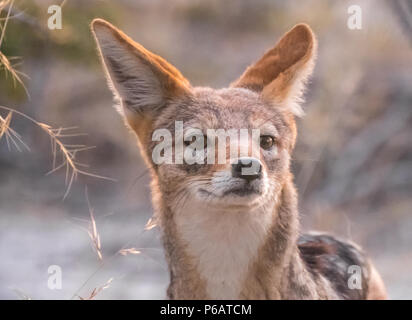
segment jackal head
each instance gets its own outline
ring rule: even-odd
[[[289,167],[290,159],[296,138],[295,117],[303,114],[299,105],[305,81],[312,71],[316,52],[316,40],[310,28],[304,24],[297,25],[283,36],[280,41],[227,88],[217,90],[203,87],[192,87],[189,82],[176,68],[159,56],[152,53],[107,22],[99,19],[92,22],[92,29],[97,42],[110,87],[119,101],[119,110],[128,126],[136,133],[141,151],[162,194],[177,206],[180,199],[189,197],[193,200],[222,208],[259,206],[276,198],[290,172]],[[180,163],[178,154],[181,150],[183,155],[208,155],[204,161],[189,161],[184,157]],[[234,132],[226,145],[228,136],[220,139],[207,133],[213,131]],[[159,161],[159,157],[171,154],[171,161]],[[204,140],[193,148],[194,140]],[[159,152],[158,143],[163,143],[163,150]],[[168,136],[164,133],[170,132],[170,141],[166,141]],[[224,157],[217,155],[223,150]],[[177,127],[177,122],[181,127],[181,133]],[[252,132],[257,132],[259,136],[253,136]],[[178,147],[182,140],[182,150]]]

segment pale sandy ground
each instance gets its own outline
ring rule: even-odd
[[[100,264],[92,248],[87,234],[82,227],[84,223],[77,219],[64,217],[61,212],[51,212],[45,217],[35,216],[23,210],[19,212],[1,212],[0,221],[0,299],[18,299],[17,290],[33,299],[64,299],[77,298],[76,294],[86,298],[94,288],[103,285],[108,279],[113,278],[111,286],[98,295],[97,299],[164,299],[168,280],[168,274],[160,243],[158,228],[142,232],[149,215],[127,214],[116,214],[98,218],[97,222],[102,244],[104,264]],[[412,256],[405,250],[392,250],[389,238],[396,242],[401,238],[409,237],[412,226],[412,219],[408,223],[404,222],[394,237],[382,234],[382,242],[376,244],[370,252],[387,285],[390,297],[394,299],[407,299],[412,297]],[[58,265],[62,267],[63,286],[61,290],[50,290],[47,285],[48,274],[46,269],[51,265]],[[121,247],[134,247],[145,248],[140,255],[121,256],[115,254]],[[382,254],[382,249],[387,252]]]
[[[114,278],[110,287],[97,296],[102,299],[164,299],[168,279],[168,275],[163,255],[158,239],[158,233],[156,229],[142,233],[144,222],[130,217],[131,221],[108,219],[101,225],[98,220],[98,226],[103,248],[104,263],[100,264],[92,248],[87,234],[75,220],[49,218],[45,219],[35,218],[29,215],[22,219],[23,211],[13,215],[2,215],[0,222],[0,252],[1,256],[0,271],[0,299],[14,299],[19,298],[16,290],[34,299],[70,299],[77,296],[87,297],[93,289],[106,283],[109,279]],[[48,275],[47,269],[51,265],[59,265],[62,269],[62,290],[50,290],[47,285]],[[114,254],[125,245],[129,247],[145,247],[140,255],[123,256]]]

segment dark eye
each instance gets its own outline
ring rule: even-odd
[[[261,148],[267,150],[272,148],[275,142],[275,141],[274,137],[266,135],[262,136],[260,136],[260,144]]]

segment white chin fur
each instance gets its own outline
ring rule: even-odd
[[[258,198],[263,205],[253,207],[247,206],[232,208],[219,205],[211,205],[192,197],[179,210],[174,216],[177,230],[185,244],[189,254],[194,260],[201,276],[206,282],[207,295],[211,299],[239,299],[244,281],[250,266],[256,258],[258,250],[263,243],[273,222],[275,201]],[[239,204],[240,196],[232,203]]]
[[[245,186],[245,182],[237,178],[233,178],[230,172],[222,171],[216,173],[212,179],[210,185],[197,188],[193,191],[195,198],[211,205],[216,204],[222,206],[247,206],[252,207],[263,203],[269,192],[269,182],[266,174],[264,173],[262,178],[251,182],[253,190],[249,193],[244,194],[230,193],[231,190],[240,189]]]

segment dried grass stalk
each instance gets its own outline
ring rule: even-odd
[[[85,298],[85,297],[78,296],[80,300],[92,300],[100,293],[104,290],[110,287],[111,284],[113,280],[113,278],[110,278],[105,284],[97,288],[94,288],[89,296]]]
[[[87,190],[87,187],[86,190],[86,198],[89,210],[90,217],[90,221],[88,231],[87,231],[90,238],[92,242],[92,246],[96,253],[100,261],[104,260],[103,259],[102,251],[101,246],[100,236],[98,232],[96,222],[94,216],[94,208],[92,208],[90,202]]]
[[[86,166],[76,161],[76,156],[78,152],[88,150],[95,147],[88,147],[85,145],[71,145],[64,143],[62,139],[66,137],[74,137],[82,134],[78,134],[68,133],[68,131],[76,128],[61,128],[53,129],[50,125],[40,122],[25,114],[9,107],[0,106],[0,108],[8,112],[4,119],[0,114],[0,139],[5,136],[9,149],[12,142],[18,151],[21,151],[21,146],[28,150],[31,150],[23,141],[20,135],[10,127],[11,119],[13,114],[19,115],[39,127],[50,137],[53,156],[53,167],[49,174],[64,168],[66,172],[66,191],[63,198],[65,199],[69,193],[72,185],[78,175],[84,175],[103,179],[114,180],[109,178],[93,174],[81,169],[79,169]],[[24,84],[21,77],[25,75],[15,69],[11,62],[12,58],[8,58],[2,53],[1,49],[4,39],[6,30],[10,15],[15,0],[4,0],[0,2],[0,14],[8,6],[7,15],[2,25],[0,22],[0,67],[6,71],[6,76],[10,74],[15,85],[18,83],[22,85],[28,96],[27,89]],[[60,155],[61,163],[57,164],[58,155]]]
[[[119,253],[124,256],[131,254],[136,255],[140,254],[142,252],[140,251],[135,248],[126,248],[128,249],[123,249],[119,250]]]

